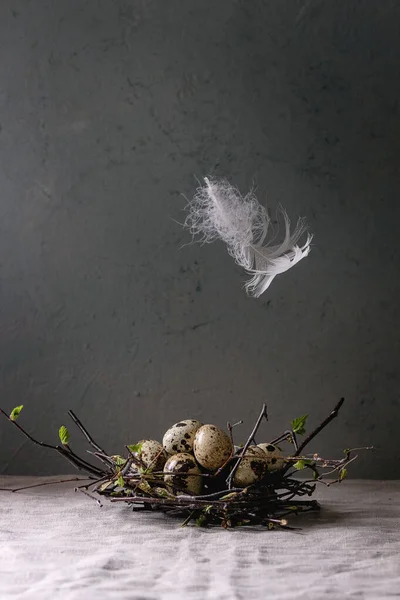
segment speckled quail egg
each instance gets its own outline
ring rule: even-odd
[[[268,443],[261,443],[257,446],[266,454],[267,460],[267,465],[268,471],[275,471],[279,470],[283,468],[285,464],[285,460],[280,449],[276,446],[272,444]]]
[[[236,487],[246,487],[260,481],[264,475],[267,469],[267,458],[263,450],[255,446],[249,446],[247,449],[234,475],[233,482]]]
[[[166,431],[163,438],[163,447],[168,454],[191,452],[193,451],[193,443],[196,432],[203,424],[197,420],[189,419],[178,422],[175,424]]]
[[[210,471],[215,471],[225,463],[232,454],[233,448],[231,440],[226,432],[212,424],[206,424],[198,429],[195,436],[193,448],[195,457],[197,461],[201,466]]]
[[[193,456],[188,453],[177,453],[176,455],[170,456],[164,466],[164,480],[167,484],[172,486],[177,493],[184,494],[188,492],[197,495],[201,493],[202,481],[201,472]]]
[[[153,471],[160,471],[162,470],[167,459],[167,455],[162,445],[158,441],[154,440],[142,440],[137,444],[141,444],[141,448],[140,452],[136,452],[134,453],[142,462],[146,468],[149,468]]]

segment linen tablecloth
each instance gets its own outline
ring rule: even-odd
[[[316,497],[323,505],[322,512],[292,519],[291,524],[301,526],[300,532],[242,529],[225,531],[221,529],[180,528],[178,521],[160,514],[134,513],[124,504],[110,504],[106,499],[102,508],[82,494],[73,492],[75,483],[38,487],[16,493],[0,492],[0,600],[93,600],[249,600],[253,599],[308,600],[355,598],[377,600],[400,597],[400,481],[347,481],[328,488],[320,487]],[[0,487],[10,488],[42,482],[46,479],[2,477]]]

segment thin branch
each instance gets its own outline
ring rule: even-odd
[[[42,447],[48,448],[56,451],[78,469],[86,472],[90,474],[99,476],[103,475],[103,471],[101,471],[97,468],[91,465],[76,455],[73,454],[70,449],[68,450],[59,446],[55,446],[35,439],[23,428],[19,425],[17,421],[10,419],[9,415],[4,410],[0,408],[0,414],[3,414],[9,422],[15,426],[19,431],[33,443]]]
[[[100,474],[100,473],[104,474],[104,471],[103,471],[92,465],[79,456],[73,451],[69,445],[68,444],[65,448],[69,451],[70,456],[78,463],[78,462],[83,465],[87,468],[94,469]],[[109,467],[111,466],[107,463],[103,463],[105,464]]]
[[[78,487],[80,488],[75,488],[75,491],[77,491],[84,494],[85,495],[96,502],[99,506],[99,507],[103,507],[103,505],[99,499],[95,497],[86,490],[84,488]]]
[[[70,411],[69,409],[68,414],[83,434],[87,440],[89,444],[99,452],[107,456],[107,453],[96,443],[78,418],[71,409]]]
[[[294,456],[298,456],[310,441],[335,418],[337,417],[340,409],[343,404],[345,399],[341,398],[327,418],[313,431],[308,435],[300,445],[296,451]]]
[[[91,488],[89,487],[97,486],[101,483],[106,482],[108,479],[109,481],[109,475],[108,475],[101,478],[93,480],[95,478],[91,478],[91,483],[82,485],[75,488],[75,491],[79,491],[82,488],[87,489]],[[98,491],[97,489],[94,491]]]
[[[94,456],[110,469],[111,467],[111,469],[115,466],[115,462],[108,456],[96,451],[97,452],[95,452],[88,450],[86,452],[91,455]]]
[[[236,493],[243,493],[243,488],[233,488],[231,489],[227,489],[212,493],[213,494],[202,495],[190,496],[181,494],[180,497],[182,499],[186,499],[190,500],[195,499],[221,499],[224,495]]]
[[[78,470],[85,472],[96,477],[104,475],[104,472],[97,468],[84,461],[73,456],[59,447],[55,447],[55,449],[58,452]]]
[[[17,488],[0,488],[0,491],[7,491],[12,493],[22,491],[28,489],[35,488],[43,486],[59,484],[68,482],[79,481],[86,481],[91,478],[82,478],[76,477],[74,478],[62,479],[54,481],[43,482],[35,484],[24,486]]]
[[[297,439],[295,433],[291,430],[287,430],[284,432],[278,437],[271,441],[271,445],[275,445],[283,441],[289,441],[294,445],[296,452],[298,448],[298,446]]]
[[[196,513],[196,511],[192,511],[187,517],[184,521],[180,526],[182,528],[186,527],[190,521],[194,518],[194,516]]]
[[[32,442],[37,445],[59,451],[61,448],[55,446],[44,442],[41,442],[35,439],[18,424],[17,421],[10,419],[9,415],[2,409],[0,407],[0,414],[3,414],[10,423],[11,423],[22,432],[25,437],[26,437]]]
[[[239,465],[245,454],[248,448],[255,436],[260,426],[262,419],[264,418],[268,420],[267,408],[264,402],[262,409],[254,427],[249,437],[244,446],[238,459],[231,472],[227,478],[226,483],[229,489],[231,489],[233,484],[233,479],[237,469],[238,469]]]
[[[227,425],[227,427],[232,445],[233,446],[234,446],[233,431],[234,427],[243,424],[243,421],[241,420],[232,425],[228,420]]]

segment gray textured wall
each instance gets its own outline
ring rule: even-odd
[[[24,402],[23,422],[35,436],[55,441],[67,409],[72,407],[111,452],[143,436],[160,438],[165,428],[177,420],[193,416],[219,424],[244,418],[248,428],[265,399],[269,402],[270,422],[265,438],[273,436],[291,418],[308,411],[315,425],[342,395],[348,398],[340,419],[334,422],[312,449],[338,456],[344,447],[375,443],[382,449],[361,460],[351,473],[365,478],[400,476],[397,436],[399,417],[399,193],[400,123],[399,98],[400,2],[365,2],[182,0],[85,1],[2,0],[0,7],[0,115],[1,405],[8,410]],[[180,248],[190,238],[172,219],[183,220],[184,194],[190,197],[196,185],[195,178],[209,173],[226,176],[245,192],[254,180],[261,198],[273,207],[280,201],[292,215],[306,215],[315,234],[315,246],[309,258],[277,281],[260,300],[247,298],[241,288],[245,276],[233,263],[221,244]],[[5,420],[0,422],[0,473],[50,473],[71,471],[58,457],[30,446]]]

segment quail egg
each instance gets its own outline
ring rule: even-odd
[[[181,490],[177,492],[182,494],[190,492],[196,495],[200,494],[202,486],[202,481],[201,472],[193,456],[188,453],[177,453],[176,455],[170,456],[164,466],[164,481],[175,489]]]
[[[158,441],[154,440],[141,440],[137,445],[141,444],[141,448],[140,452],[136,452],[134,453],[142,462],[146,468],[151,468],[152,471],[158,471],[162,470],[167,459],[167,455],[162,445]]]
[[[163,440],[163,446],[165,451],[169,454],[174,454],[182,452],[185,453],[193,451],[193,443],[196,432],[203,424],[197,420],[189,419],[178,422],[168,429],[164,435]]]
[[[257,445],[265,454],[267,458],[267,465],[268,471],[275,471],[279,470],[283,468],[285,464],[285,460],[280,449],[276,446],[272,444],[268,443],[261,443]]]
[[[210,471],[215,471],[225,463],[232,454],[233,448],[231,440],[226,432],[219,428],[211,424],[206,424],[199,428],[196,433],[193,447],[196,460],[201,466]]]
[[[267,469],[267,458],[262,450],[254,445],[247,448],[247,449],[234,475],[233,482],[236,487],[246,487],[260,481],[264,475]]]

